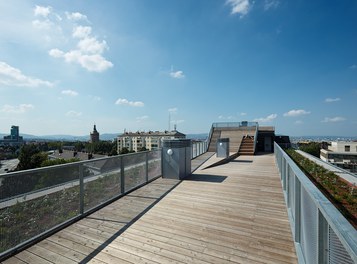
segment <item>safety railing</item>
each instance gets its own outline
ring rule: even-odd
[[[196,158],[196,157],[201,155],[206,152],[207,152],[207,149],[208,145],[207,141],[202,141],[198,142],[193,142],[192,145],[192,153],[191,157],[192,159]]]
[[[357,263],[357,231],[336,208],[309,179],[300,169],[290,157],[283,151],[279,145],[275,143],[274,148],[276,160],[279,170],[286,203],[299,262],[311,264],[318,263]]]
[[[162,175],[161,162],[161,150],[156,150],[98,159],[17,172],[0,175],[0,260],[26,246],[39,240],[102,207],[112,201]]]
[[[258,126],[258,122],[251,122],[243,121],[241,122],[217,122],[212,124],[212,127],[215,128],[225,128],[234,127],[232,128],[239,127],[251,127]]]
[[[207,144],[206,151],[208,151],[209,145],[211,141],[213,134],[214,128],[212,124],[209,134],[209,135],[207,139]]]
[[[256,126],[254,138],[254,149],[253,153],[257,152],[256,151],[256,148],[258,140],[258,132],[259,128],[258,127],[258,123]]]

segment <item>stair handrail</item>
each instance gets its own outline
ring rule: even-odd
[[[210,149],[209,148],[211,141],[213,133],[214,128],[214,124],[212,124],[209,135],[207,139],[207,143],[206,152]]]
[[[253,154],[255,154],[257,142],[258,132],[258,123],[256,123],[256,127],[254,139],[254,149]]]

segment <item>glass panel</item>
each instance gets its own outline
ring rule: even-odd
[[[121,172],[121,165],[119,156],[103,159],[90,161],[83,164],[84,188],[84,212],[99,205],[121,194],[120,178]]]
[[[157,151],[153,151],[148,153],[148,179],[150,180],[154,178],[162,175],[161,164],[161,150]]]
[[[79,163],[44,168],[38,170],[18,172],[10,174],[2,175],[0,179],[0,192],[1,196],[0,203],[0,253],[15,246],[20,243],[25,241],[50,229],[51,228],[72,218],[79,214]]]
[[[123,161],[125,182],[125,193],[133,188],[134,188],[143,183],[146,181],[146,153],[137,153],[135,154],[124,155],[123,157]]]

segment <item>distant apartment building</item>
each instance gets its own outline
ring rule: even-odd
[[[23,137],[19,135],[19,126],[11,126],[10,135],[4,136],[3,139],[4,140],[0,140],[0,144],[3,145],[18,146],[24,144]]]
[[[320,149],[320,158],[325,161],[342,168],[352,172],[353,173],[357,173],[357,142],[339,141],[335,141],[330,144],[327,149]]]
[[[135,151],[135,152],[139,151],[144,148],[147,150],[151,150],[161,148],[163,140],[168,139],[182,139],[186,138],[186,135],[177,131],[176,129],[172,131],[166,131],[162,132],[158,131],[140,132],[126,132],[121,135],[117,137],[118,153],[119,153],[125,148],[131,151]]]
[[[99,133],[96,128],[96,126],[95,124],[93,130],[90,134],[90,143],[94,143],[99,142],[100,139],[99,138],[100,134],[99,136]]]

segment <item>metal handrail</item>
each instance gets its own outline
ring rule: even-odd
[[[242,121],[244,122],[216,122],[212,124],[212,127],[216,128],[220,128],[237,127],[254,127],[258,126],[258,122],[246,122]]]
[[[258,125],[257,123],[256,127],[254,139],[254,149],[253,153],[257,152],[256,151],[257,140],[258,134]]]
[[[214,124],[212,124],[209,135],[207,139],[207,147],[206,151],[208,151],[209,145],[211,141],[213,133],[214,128],[213,125]]]
[[[339,241],[334,247],[339,249],[339,257],[343,256],[357,264],[357,231],[337,209],[308,178],[295,163],[282,149],[277,143],[274,143],[274,148],[277,165],[279,169],[286,203],[288,208],[288,212],[299,260],[299,263],[311,263],[311,256],[316,257],[316,263],[333,263],[329,260],[334,258],[334,251],[330,249],[331,243],[336,243],[331,240],[330,236],[333,232],[337,237]],[[311,200],[316,211],[316,219],[313,221],[303,218],[302,213],[302,207],[307,206],[300,201],[306,192],[310,201]],[[313,242],[301,240],[301,234],[304,228],[302,223],[310,223],[310,225],[316,225],[317,233],[308,235],[315,236],[316,241],[318,241],[318,245],[308,244]],[[305,252],[315,247],[317,252]]]

